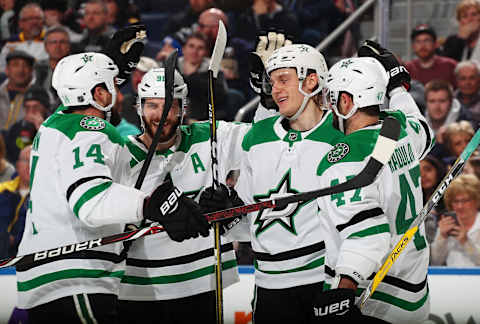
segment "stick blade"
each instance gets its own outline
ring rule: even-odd
[[[226,45],[227,41],[227,36],[226,29],[222,21],[219,19],[219,26],[216,40],[213,52],[211,57],[210,64],[208,69],[213,72],[214,78],[218,78],[217,77],[219,70],[221,60],[222,60]]]

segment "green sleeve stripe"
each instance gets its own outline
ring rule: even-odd
[[[394,305],[404,310],[413,312],[417,310],[423,306],[428,298],[429,294],[429,289],[427,284],[427,289],[425,295],[416,302],[411,302],[391,295],[377,290],[372,294],[371,299],[382,301],[391,305]],[[356,296],[359,297],[365,289],[359,287],[356,291]],[[330,290],[331,286],[330,284],[324,284],[324,291]]]
[[[104,278],[108,277],[115,278],[121,278],[124,273],[123,269],[122,271],[109,272],[104,270],[78,269],[68,269],[42,275],[30,280],[22,282],[17,282],[17,288],[19,292],[24,292],[58,280],[70,279],[81,278]]]
[[[256,260],[254,265],[256,270],[267,274],[275,274],[273,275],[279,274],[292,273],[297,272],[314,269],[316,268],[324,265],[325,257],[320,257],[320,258],[313,261],[303,266],[297,268],[289,269],[291,270],[273,271],[261,270],[259,269],[257,261]]]
[[[87,202],[95,196],[100,193],[106,190],[112,185],[112,181],[108,181],[93,187],[86,191],[77,201],[74,206],[73,211],[76,217],[78,218],[78,213],[81,207]]]
[[[382,233],[389,232],[390,232],[389,224],[381,224],[383,225],[379,225],[375,226],[350,234],[347,238],[359,237],[359,238]]]
[[[186,273],[174,275],[169,275],[153,277],[124,276],[123,277],[121,282],[124,284],[144,285],[161,284],[168,284],[182,282],[195,279],[212,274],[214,273],[215,269],[213,265],[211,265]],[[233,268],[237,266],[236,260],[231,260],[229,261],[222,262],[222,270],[224,271]]]

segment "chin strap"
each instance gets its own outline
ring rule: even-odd
[[[320,86],[314,91],[312,93],[308,94],[304,91],[303,92],[302,86],[305,79],[303,79],[299,84],[298,89],[304,96],[302,103],[300,107],[294,115],[290,117],[285,116],[288,120],[293,121],[297,119],[302,114],[305,109],[309,99],[318,94],[322,89]]]

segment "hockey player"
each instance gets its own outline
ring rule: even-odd
[[[392,158],[373,184],[362,188],[317,199],[327,247],[325,269],[327,291],[317,296],[311,313],[317,322],[350,321],[360,313],[354,304],[355,292],[360,293],[374,273],[378,270],[385,256],[400,239],[423,206],[420,179],[419,162],[428,152],[432,143],[432,133],[410,95],[405,91],[404,84],[409,84],[410,76],[392,54],[375,43],[368,42],[361,49],[360,54],[377,57],[380,61],[371,57],[362,57],[341,60],[330,69],[327,84],[329,105],[334,112],[335,126],[347,135],[340,139],[318,165],[317,173],[320,187],[330,186],[347,180],[364,168],[378,137],[382,118],[386,115],[395,116],[401,123],[402,128],[398,143]],[[429,299],[427,281],[429,254],[423,223],[412,242],[408,245],[362,310],[369,323],[382,322],[406,323],[423,322],[429,314]],[[389,110],[381,113],[381,106],[386,95],[390,97]],[[386,71],[391,73],[390,79]]]
[[[210,236],[178,243],[171,240],[167,235],[159,234],[136,241],[132,245],[128,253],[127,268],[121,284],[119,309],[122,323],[157,323],[161,319],[161,323],[192,323],[199,319],[207,324],[216,322],[213,238],[213,231]],[[163,182],[170,183],[192,198],[198,199],[201,191],[212,184],[210,142],[210,130],[208,122],[194,123],[188,126],[180,126],[187,106],[187,86],[179,73],[175,70],[174,89],[174,100],[163,127],[159,143],[141,190],[148,194]],[[139,137],[130,136],[125,144],[131,154],[129,175],[130,182],[135,182],[152,141],[153,135],[156,131],[163,112],[165,99],[165,76],[163,68],[155,68],[146,73],[138,87],[138,96],[137,109],[144,131]],[[233,124],[220,121],[217,126],[218,157],[221,162],[219,166],[219,179],[224,183],[229,170],[239,169],[241,149],[241,140],[249,128],[248,124]],[[237,265],[232,243],[222,239],[223,286],[226,287],[238,281]],[[243,204],[236,197],[236,193],[233,191],[228,193],[226,198],[237,204]]]
[[[208,234],[209,226],[194,202],[183,196],[179,196],[166,186],[160,186],[149,196],[141,191],[119,184],[123,163],[119,158],[124,144],[117,131],[108,121],[108,115],[116,96],[114,80],[120,70],[112,59],[101,53],[83,53],[66,57],[59,62],[54,72],[52,82],[63,104],[39,129],[32,146],[31,169],[31,199],[28,208],[25,230],[18,254],[26,254],[122,232],[125,223],[139,221],[145,218],[160,222],[171,236],[179,240]],[[111,245],[90,250],[78,244],[58,251],[57,256],[37,255],[35,264],[29,266],[17,267],[18,307],[28,309],[30,323],[117,323],[116,303],[120,279],[123,275],[124,265],[120,256],[121,245]],[[133,68],[138,60],[141,51],[132,54],[127,51],[125,56],[120,58],[128,68]],[[178,203],[167,209],[163,217],[159,207],[165,204],[173,193]]]
[[[316,166],[323,155],[331,148],[331,144],[341,133],[332,127],[332,113],[322,111],[321,94],[327,74],[327,67],[323,56],[315,49],[307,45],[298,44],[285,46],[273,52],[267,61],[266,71],[270,78],[272,87],[272,97],[279,109],[280,115],[256,122],[242,140],[243,157],[237,189],[241,198],[247,203],[269,199],[283,195],[317,189],[318,185],[315,178]],[[323,270],[325,247],[317,215],[318,209],[315,201],[306,201],[277,210],[265,210],[249,214],[247,219],[253,249],[255,256],[255,292],[253,304],[253,317],[255,323],[307,323],[313,296],[317,291],[321,291],[324,279]],[[211,197],[215,197],[215,192],[210,188],[202,194],[201,205],[209,210],[222,209],[222,205],[213,206]],[[266,218],[274,215],[283,217],[276,219]]]

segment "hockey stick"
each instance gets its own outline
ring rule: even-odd
[[[401,253],[412,239],[415,234],[419,229],[419,225],[423,223],[430,212],[437,204],[443,196],[450,183],[461,173],[465,164],[480,143],[480,130],[478,130],[438,186],[430,198],[424,206],[403,236],[399,241],[394,248],[388,255],[385,261],[367,287],[362,293],[359,298],[357,304],[361,309],[365,304],[366,302],[372,295],[382,281]]]
[[[165,80],[165,99],[162,113],[160,121],[149,148],[148,149],[147,155],[143,164],[136,182],[133,188],[140,190],[144,180],[160,138],[165,121],[173,103],[174,79],[174,75],[178,51],[176,48],[167,58],[165,61],[165,68],[164,72]],[[125,244],[124,248],[121,253],[125,258],[131,246],[131,242]],[[146,223],[146,219],[142,219],[140,227],[144,227]],[[125,229],[125,231],[128,227],[128,224]]]
[[[215,44],[208,69],[208,81],[209,113],[210,133],[211,155],[212,177],[212,184],[214,189],[219,188],[218,173],[217,144],[215,106],[215,101],[214,84],[217,78],[221,61],[225,50],[227,38],[225,27],[220,19],[219,22],[218,31]],[[215,267],[216,291],[216,315],[218,324],[223,324],[224,320],[223,309],[223,291],[222,272],[221,249],[221,245],[220,228],[219,223],[214,223],[214,253],[216,262]]]
[[[360,188],[373,183],[379,173],[390,158],[394,151],[398,137],[400,128],[399,122],[388,117],[384,122],[372,154],[364,169],[353,178],[343,183],[330,187],[252,204],[214,212],[205,215],[208,221],[217,221],[256,211],[267,208],[274,208],[297,202],[304,201]],[[13,257],[0,260],[0,268],[17,265],[20,266],[32,264],[33,262],[51,258],[59,257],[70,253],[89,249],[118,242],[134,240],[149,235],[164,232],[164,228],[154,223],[147,227],[138,229],[101,238],[63,246],[22,256]]]

